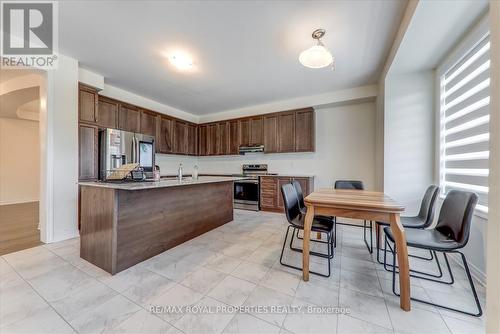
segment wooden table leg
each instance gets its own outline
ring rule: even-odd
[[[409,266],[408,253],[405,232],[401,223],[399,214],[391,214],[390,221],[391,229],[395,239],[397,253],[397,257],[399,269],[400,298],[400,307],[406,311],[410,311],[411,307],[410,300],[410,285]]]
[[[307,205],[307,211],[304,224],[303,247],[303,280],[308,282],[309,278],[309,258],[310,240],[310,236],[311,228],[314,216],[314,206],[310,205]]]

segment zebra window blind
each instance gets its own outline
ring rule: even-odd
[[[490,96],[490,47],[489,34],[483,37],[451,67],[444,72],[440,79],[441,87],[441,110],[440,124],[441,128],[440,167],[440,180],[443,196],[451,189],[465,190],[476,192],[479,196],[479,202],[476,208],[487,213],[488,207],[489,144]]]

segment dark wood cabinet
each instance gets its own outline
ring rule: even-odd
[[[188,124],[187,128],[187,132],[188,138],[187,137],[188,143],[187,154],[190,155],[197,155],[198,140],[197,135],[197,125],[195,124]]]
[[[229,140],[228,147],[228,154],[238,154],[239,152],[239,125],[238,121],[229,121],[228,124],[228,142]]]
[[[164,116],[160,116],[159,136],[159,150],[157,149],[158,152],[167,154],[169,153],[173,153],[173,126],[174,120],[168,117]]]
[[[121,104],[119,109],[118,120],[118,125],[119,129],[126,131],[133,132],[140,132],[140,111],[137,107],[125,104]]]
[[[99,96],[98,113],[97,122],[100,127],[107,128],[111,128],[115,129],[118,128],[118,122],[119,102],[105,97]]]
[[[239,145],[237,146],[249,146],[250,144],[250,119],[242,119],[240,120],[239,121]]]
[[[218,124],[214,123],[215,124],[209,124],[208,126],[207,151],[207,155],[216,155],[218,152]]]
[[[295,112],[284,112],[279,114],[278,119],[278,152],[284,153],[289,152],[294,152],[296,143],[295,132],[295,123],[296,121],[295,116]]]
[[[264,149],[266,153],[274,153],[278,152],[278,115],[270,115],[268,116],[264,116],[263,121],[263,139]]]
[[[174,128],[173,153],[182,154],[187,154],[188,148],[187,141],[188,143],[188,136],[187,138],[188,133],[187,128],[188,124],[185,122],[179,120],[175,120],[174,123]]]
[[[94,180],[98,179],[98,127],[95,125],[80,124],[79,127],[79,180]]]
[[[219,123],[218,124],[218,129],[217,154],[220,155],[225,155],[229,154],[229,123],[227,122],[221,122]]]
[[[206,125],[201,125],[199,126],[198,127],[198,155],[203,156],[207,155],[207,146],[208,142],[207,138],[208,134],[208,126]]]
[[[82,122],[94,123],[97,122],[98,102],[98,98],[97,91],[91,87],[81,84],[79,86],[79,120]]]
[[[307,109],[296,111],[295,132],[295,152],[307,152],[315,150],[315,118],[314,111],[311,107]]]
[[[261,210],[268,211],[272,211],[276,210],[277,206],[277,183],[278,177],[260,177],[260,204]]]
[[[313,183],[314,179],[313,177],[285,176],[262,176],[260,179],[260,206],[262,211],[284,212],[284,206],[281,191],[281,186],[294,180],[297,180],[301,185],[305,197],[306,196],[313,191],[314,185]]]
[[[151,136],[156,136],[156,131],[157,127],[156,124],[157,120],[157,116],[156,113],[144,110],[141,110],[140,123],[140,133]]]
[[[254,117],[250,119],[250,139],[249,141],[250,145],[262,145],[263,143],[263,118],[264,117],[260,116],[258,117]]]

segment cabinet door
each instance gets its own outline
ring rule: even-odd
[[[241,119],[243,120],[239,120],[239,146],[249,146],[250,144],[250,120],[248,119]]]
[[[295,150],[298,152],[313,152],[315,149],[315,130],[314,109],[304,109],[306,110],[296,111],[296,119]]]
[[[228,139],[229,141],[229,154],[238,154],[239,152],[239,126],[238,121],[230,121],[228,127],[229,127],[228,131],[229,131]]]
[[[263,126],[263,140],[264,148],[266,153],[273,153],[278,152],[278,115],[272,115],[270,116],[264,116],[263,121],[264,125]]]
[[[118,119],[119,123],[119,129],[126,131],[140,133],[140,112],[138,108],[130,105],[121,104],[120,107]]]
[[[277,181],[277,177],[266,177],[264,176],[260,178],[260,205],[262,209],[275,210],[277,209],[277,203],[279,192],[278,194]]]
[[[182,154],[187,154],[187,147],[188,149],[187,141],[187,123],[178,120],[174,120],[174,146],[173,153]]]
[[[157,118],[155,113],[143,110],[141,111],[140,126],[140,133],[154,137],[156,134],[156,124]]]
[[[99,97],[98,112],[97,118],[97,122],[100,127],[107,128],[111,128],[116,129],[118,126],[117,122],[119,106],[119,102],[103,97]]]
[[[227,155],[229,152],[229,126],[228,122],[220,122],[222,123],[218,123],[218,135],[217,154],[220,155]]]
[[[94,180],[98,178],[98,127],[90,125],[80,124],[79,129],[79,180]]]
[[[208,126],[208,130],[207,155],[217,155],[218,153],[218,136],[219,138],[218,129],[218,125],[217,123],[215,124],[209,124]]]
[[[295,112],[285,112],[279,114],[278,119],[278,152],[295,152]]]
[[[159,151],[162,153],[173,153],[173,119],[167,117],[161,116],[160,125],[159,145],[160,147]]]
[[[83,122],[87,122],[94,123],[97,121],[97,92],[93,89],[83,85],[79,85],[79,120]]]
[[[260,117],[251,118],[250,120],[250,145],[262,145],[263,143],[263,117],[262,116]]]
[[[206,156],[207,154],[207,134],[208,136],[207,129],[208,127],[205,125],[200,125],[198,129],[198,135],[199,139],[198,140],[199,145],[198,148],[198,155],[202,156]]]
[[[187,154],[190,155],[196,155],[197,153],[197,126],[194,124],[188,124],[187,130],[188,134],[188,149]]]
[[[281,189],[282,185],[292,182],[290,177],[279,177],[278,180],[278,196],[277,207],[282,210],[284,210],[284,206],[283,197],[281,193]]]

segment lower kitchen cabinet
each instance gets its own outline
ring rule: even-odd
[[[280,212],[284,212],[284,206],[281,191],[281,186],[287,183],[291,183],[293,180],[297,180],[301,185],[304,197],[313,191],[314,185],[314,177],[288,176],[260,176],[260,209],[263,211]]]

